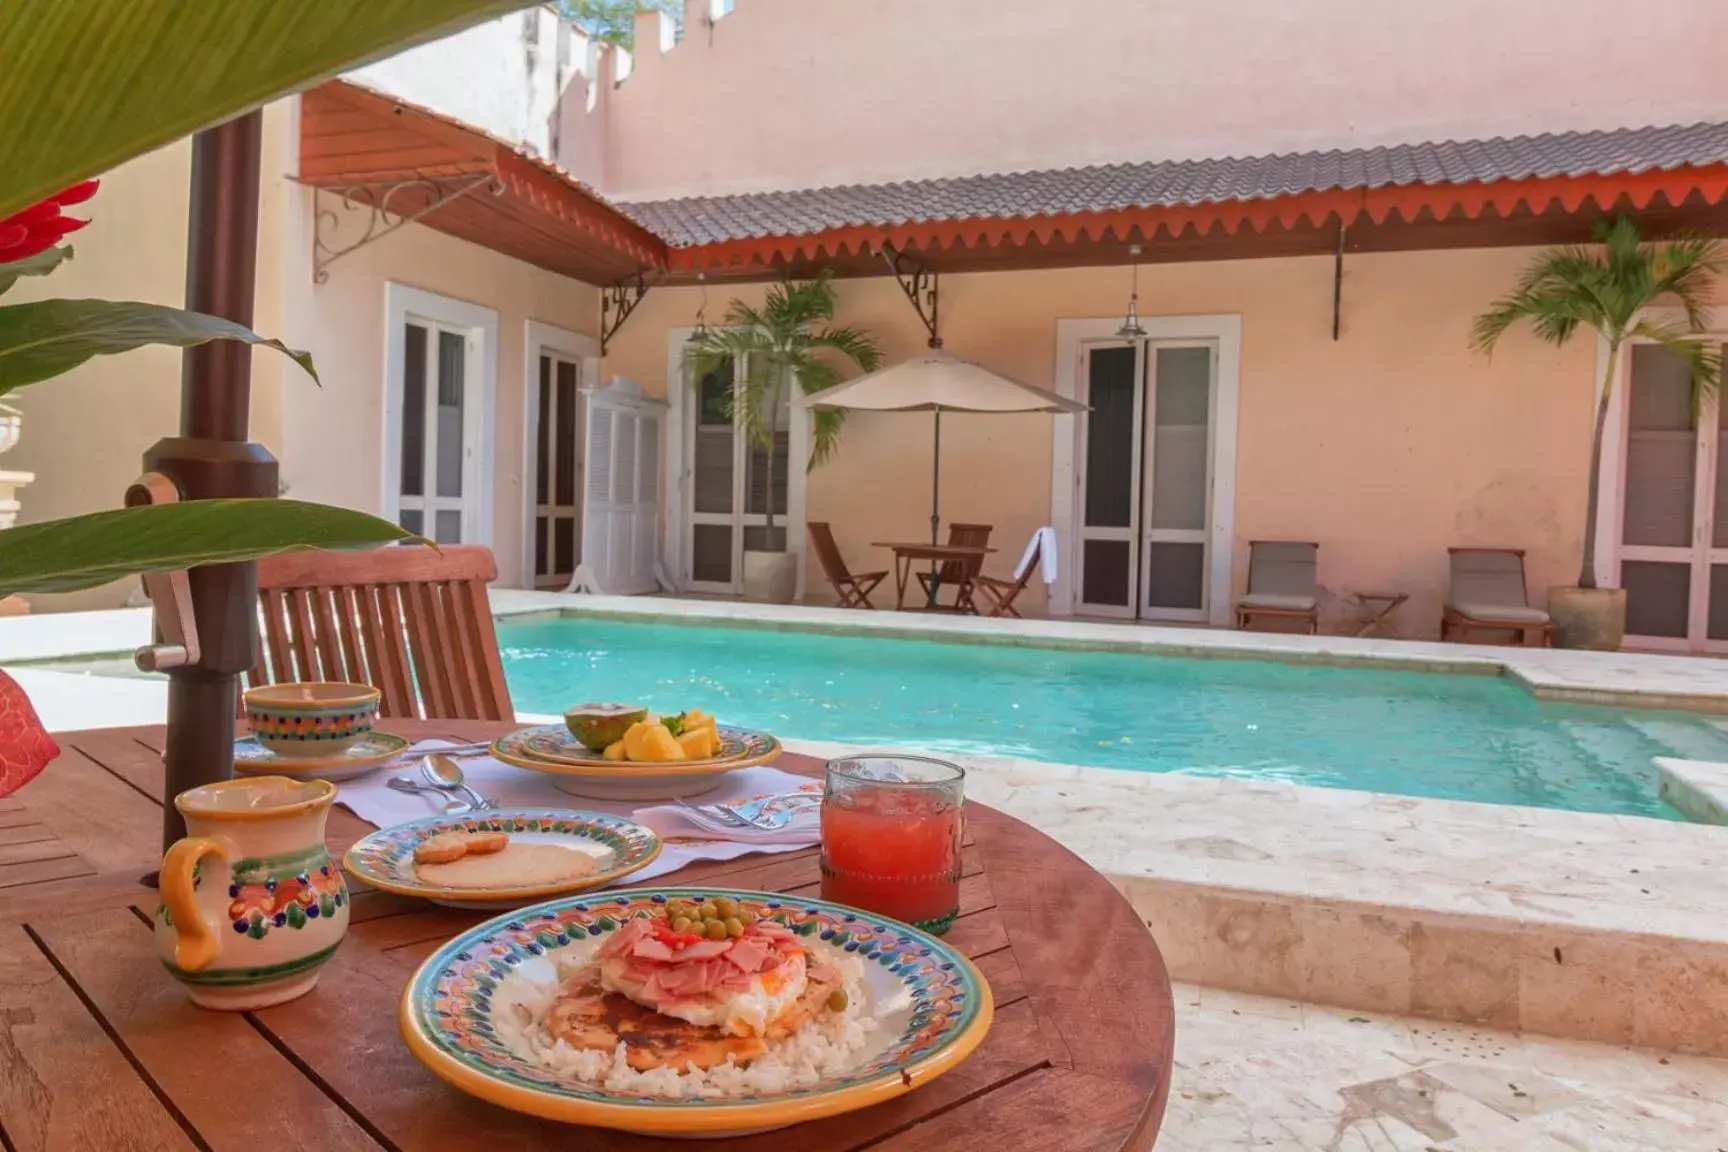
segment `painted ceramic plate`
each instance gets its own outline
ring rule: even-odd
[[[544,1118],[651,1135],[722,1137],[771,1129],[865,1108],[912,1090],[959,1064],[978,1046],[990,1026],[994,1006],[987,981],[963,956],[937,939],[897,922],[839,905],[769,893],[680,887],[636,889],[553,901],[487,922],[453,939],[423,963],[404,992],[399,1015],[404,1038],[416,1058],[455,1087],[500,1106]],[[816,956],[827,947],[861,960],[864,1011],[877,1022],[845,1070],[808,1085],[731,1098],[668,1098],[595,1085],[555,1071],[531,1055],[523,1036],[523,995],[532,1001],[536,985],[557,979],[558,965],[584,959],[625,920],[655,913],[669,898],[731,896],[751,915],[776,918],[803,937]]]
[[[338,781],[359,776],[403,754],[412,744],[407,738],[389,733],[373,731],[341,753],[330,756],[300,758],[282,755],[264,747],[253,736],[235,740],[234,765],[236,771],[245,774],[277,775]]]
[[[505,763],[552,775],[557,788],[575,795],[611,800],[646,800],[696,796],[715,789],[726,772],[771,762],[782,752],[779,740],[768,733],[718,724],[721,754],[709,760],[655,763],[610,761],[600,758],[578,742],[563,724],[531,727],[502,737],[493,743],[490,755]]]
[[[552,809],[505,809],[486,812],[438,816],[376,831],[350,847],[342,862],[349,874],[372,887],[459,907],[487,909],[519,908],[525,903],[603,886],[642,868],[661,854],[662,841],[651,829],[624,818],[602,813]],[[481,889],[444,887],[425,883],[417,877],[412,856],[416,845],[433,835],[450,831],[501,831],[510,834],[513,843],[553,844],[593,856],[599,866],[593,874],[548,885],[505,885]]]

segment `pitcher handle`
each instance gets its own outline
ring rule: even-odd
[[[165,856],[159,875],[160,892],[176,939],[174,956],[176,967],[187,972],[199,972],[213,963],[220,951],[221,941],[206,922],[196,902],[193,873],[200,861],[209,856],[216,856],[226,861],[230,859],[227,848],[218,840],[210,837],[187,837],[174,843]]]

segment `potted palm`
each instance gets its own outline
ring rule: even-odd
[[[775,449],[789,388],[795,386],[808,394],[833,386],[842,380],[835,359],[849,360],[866,373],[880,366],[880,351],[871,337],[853,328],[828,326],[836,311],[832,272],[824,271],[813,280],[772,285],[759,309],[734,298],[729,304],[723,327],[699,331],[686,346],[685,361],[692,382],[731,366],[734,383],[728,412],[764,460],[766,549],[747,549],[742,556],[744,597],[758,602],[789,603],[795,594],[798,556],[775,531],[774,483]],[[806,468],[814,468],[836,452],[843,412],[815,412],[811,454]]]
[[[1596,332],[1607,345],[1606,363],[1598,394],[1592,438],[1581,566],[1577,584],[1550,587],[1547,607],[1555,625],[1555,643],[1561,647],[1612,651],[1619,648],[1625,632],[1626,602],[1624,589],[1599,587],[1595,567],[1596,533],[1604,430],[1623,348],[1628,341],[1647,341],[1663,345],[1683,359],[1690,371],[1695,404],[1719,384],[1722,357],[1707,343],[1692,337],[1708,328],[1708,303],[1725,254],[1718,242],[1690,236],[1665,243],[1642,243],[1636,224],[1625,217],[1597,223],[1594,232],[1600,247],[1570,246],[1546,249],[1535,256],[1511,292],[1494,302],[1474,323],[1472,346],[1488,355],[1508,329],[1527,320],[1538,338],[1562,347],[1582,328]],[[1644,311],[1668,299],[1679,306],[1685,317],[1684,327],[1646,317]]]

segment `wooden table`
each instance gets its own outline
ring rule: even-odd
[[[485,918],[383,893],[356,891],[350,933],[313,992],[288,1004],[240,1016],[194,1009],[154,957],[149,923],[156,896],[137,879],[154,867],[160,836],[161,728],[63,734],[61,760],[0,807],[0,1145],[16,1152],[154,1152],[159,1149],[264,1152],[581,1149],[602,1152],[712,1148],[733,1152],[899,1152],[989,1148],[1090,1152],[1151,1149],[1163,1114],[1171,1075],[1174,1028],[1167,972],[1155,944],[1126,901],[1083,861],[1029,826],[982,805],[969,805],[960,917],[946,938],[975,961],[994,987],[997,1015],[986,1042],[958,1068],[914,1093],[862,1112],[755,1137],[713,1142],[646,1139],[537,1121],[479,1102],[442,1083],[412,1059],[397,1033],[396,1000],[416,965],[453,934]],[[665,880],[815,893],[819,880],[814,850],[694,865]],[[510,728],[497,722],[391,722],[383,726],[414,738],[484,739]],[[329,848],[341,851],[372,827],[339,807],[329,820]],[[788,755],[780,766],[814,773],[818,762]]]
[[[890,549],[894,553],[897,597],[896,610],[905,610],[904,599],[912,564],[921,560],[935,562],[973,560],[975,572],[986,556],[997,549],[982,546],[948,545],[919,543],[875,542],[873,546]],[[926,606],[927,610],[936,610],[940,571],[937,567],[933,572]],[[958,592],[957,610],[965,611],[970,601],[970,590],[964,580]]]

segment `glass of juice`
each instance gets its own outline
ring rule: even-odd
[[[936,934],[944,933],[958,914],[964,770],[955,764],[926,757],[881,753],[830,760],[826,766],[826,784],[821,810],[822,898],[894,918]]]

